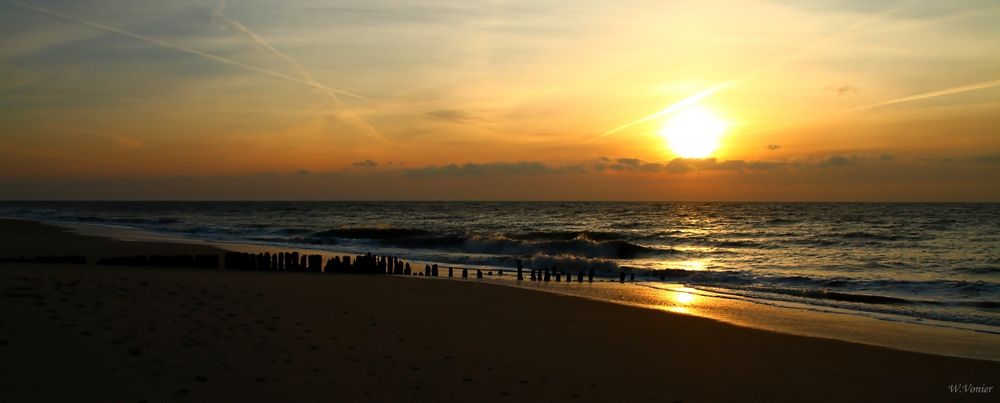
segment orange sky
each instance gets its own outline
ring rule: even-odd
[[[858,1],[613,2],[489,1],[462,4],[440,1],[185,1],[157,2],[24,0],[0,3],[0,199],[472,199],[719,200],[1000,200],[1000,52],[1000,6],[992,1]],[[666,142],[660,130],[692,108],[708,111],[726,127],[718,147],[705,159],[686,159]],[[688,137],[704,134],[692,128]]]

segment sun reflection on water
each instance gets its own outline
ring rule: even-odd
[[[679,287],[666,292],[672,293],[669,298],[673,306],[666,307],[668,311],[686,314],[693,314],[692,309],[692,305],[696,305],[700,297],[696,294],[696,290],[688,287]]]

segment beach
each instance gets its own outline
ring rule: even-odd
[[[1000,362],[907,352],[822,338],[797,336],[746,328],[698,317],[473,281],[395,276],[262,272],[93,265],[96,258],[127,255],[223,254],[225,250],[210,245],[162,241],[122,241],[75,234],[56,227],[27,221],[1,220],[0,258],[58,255],[85,255],[91,264],[0,263],[0,289],[3,300],[0,324],[0,388],[6,401],[470,401],[827,401],[894,400],[917,401],[988,400],[997,394],[961,385],[996,386],[1000,378]]]

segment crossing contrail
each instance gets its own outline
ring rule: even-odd
[[[212,15],[232,29],[250,38],[255,44],[269,53],[285,61],[295,69],[300,77],[307,82],[320,87],[325,87],[296,60],[278,49],[262,37],[237,20],[224,15],[225,3],[223,0]],[[346,113],[346,119],[366,132],[372,137],[382,141],[388,141],[388,139],[366,120],[343,103],[334,91],[324,90],[322,91],[338,109]]]
[[[322,90],[352,97],[363,100],[369,100],[364,97],[345,90],[338,89],[264,69],[177,44],[171,43],[163,40],[80,18],[52,10],[24,3],[14,0],[7,0],[7,3],[19,7],[105,31],[117,34],[201,57],[205,59],[277,78]]]

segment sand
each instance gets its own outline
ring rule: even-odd
[[[231,272],[214,270],[50,264],[0,263],[0,400],[5,401],[531,401],[921,401],[988,400],[1000,394],[1000,363],[929,355],[824,339],[780,334],[734,326],[707,319],[509,287],[460,280],[304,273]],[[93,257],[139,254],[222,253],[220,249],[194,244],[116,241],[72,234],[54,227],[24,221],[0,220],[0,257],[77,254]],[[949,393],[949,384],[994,385],[992,393]]]

